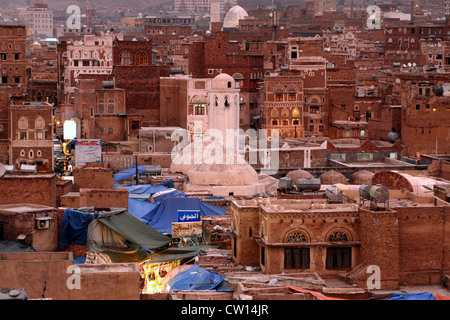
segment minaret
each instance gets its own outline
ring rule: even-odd
[[[229,74],[221,73],[212,80],[211,87],[208,93],[208,102],[209,106],[208,113],[208,129],[212,129],[221,130],[223,137],[226,137],[227,129],[238,130],[239,128],[239,94],[240,90],[235,88],[235,81]]]
[[[220,0],[210,0],[210,31],[212,32],[221,31],[222,27],[220,19]]]

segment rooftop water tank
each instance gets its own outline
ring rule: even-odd
[[[292,189],[293,185],[293,179],[289,177],[283,177],[279,179],[279,183],[278,187],[281,189],[284,189],[289,190],[287,189]]]
[[[330,202],[342,202],[343,196],[343,192],[339,188],[334,185],[327,187],[325,192],[328,200]]]
[[[370,200],[370,190],[372,187],[372,185],[364,184],[362,184],[359,189],[359,193],[362,198],[368,200]]]
[[[321,184],[321,183],[320,179],[298,179],[296,184],[297,186],[298,191],[316,191],[320,190]]]
[[[377,202],[387,202],[389,199],[389,190],[387,187],[380,184],[377,184],[370,189],[370,195],[371,199]]]

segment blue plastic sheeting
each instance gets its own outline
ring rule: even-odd
[[[178,210],[200,210],[200,216],[221,216],[225,215],[226,211],[225,209],[205,203],[201,202],[199,198],[166,198],[160,202],[158,206],[140,219],[146,220],[148,225],[162,233],[168,234],[172,234],[172,222],[178,222]]]
[[[162,184],[158,185],[153,185],[147,184],[149,185],[135,185],[131,186],[115,187],[117,189],[128,189],[130,195],[131,194],[149,194],[151,195],[155,193],[167,190],[167,187],[163,186]]]
[[[131,212],[130,213],[141,221],[145,223],[147,223],[147,221],[141,218],[146,215],[158,206],[156,204],[141,200],[137,199],[129,198],[128,201],[128,212]]]
[[[224,197],[220,196],[210,196],[205,198],[206,199],[214,199],[212,200],[217,199],[224,199]]]
[[[126,169],[114,174],[114,180],[115,182],[123,180],[127,178],[132,177],[136,175],[136,165],[132,165],[132,166]],[[143,166],[139,166],[138,164],[138,174],[141,174],[146,172],[146,168]]]
[[[185,198],[186,196],[186,194],[176,189],[172,188],[173,189],[167,189],[164,191],[157,194],[154,194],[154,198],[152,199],[156,202],[154,203],[158,203],[162,201],[167,198]]]
[[[172,179],[168,179],[164,181],[160,184],[167,187],[168,188],[174,188],[174,181]]]
[[[86,245],[88,226],[90,222],[97,218],[98,213],[89,213],[71,209],[66,209],[63,215],[63,219],[61,227],[60,237],[58,247],[62,249],[72,244],[82,245]]]
[[[178,274],[168,282],[167,286],[168,290],[213,290],[217,288],[225,279],[226,275],[222,276],[218,273],[214,271],[209,271],[201,268],[197,263],[190,268]]]
[[[427,292],[423,292],[421,293],[400,293],[392,294],[392,296],[387,300],[435,300],[435,299],[432,293]]]
[[[86,256],[82,256],[80,257],[74,258],[74,264],[84,264],[86,260]]]

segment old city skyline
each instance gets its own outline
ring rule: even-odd
[[[0,2],[0,293],[9,299],[96,300],[386,300],[449,300],[450,292],[450,0],[384,1],[316,0],[304,1],[251,1],[221,0],[199,1],[193,0],[149,1],[59,2]],[[211,315],[231,309],[197,309],[189,305],[177,314],[204,312]],[[273,314],[271,306],[260,305],[252,315]]]

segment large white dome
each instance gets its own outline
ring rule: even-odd
[[[243,19],[248,16],[248,13],[241,6],[237,5],[231,8],[227,13],[225,17],[224,16],[223,28],[237,28],[239,25],[239,20]]]

